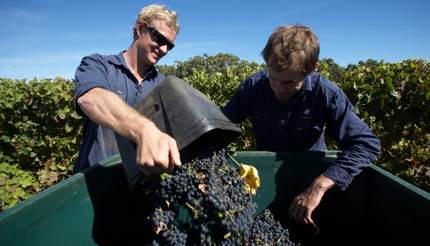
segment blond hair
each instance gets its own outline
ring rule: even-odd
[[[142,9],[139,14],[134,27],[133,28],[134,39],[136,39],[138,33],[143,26],[151,26],[154,20],[161,20],[165,22],[170,29],[174,30],[177,34],[179,31],[179,24],[177,18],[177,13],[174,11],[169,9],[164,5],[155,4],[151,4],[143,8]]]
[[[269,38],[267,43],[262,52],[262,55],[268,67],[270,67],[276,70],[285,70],[302,72],[307,74],[316,69],[318,63],[320,47],[319,46],[319,42],[317,37],[308,26],[300,25],[289,25],[287,26],[282,26],[275,29]]]

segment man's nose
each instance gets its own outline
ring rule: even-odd
[[[163,55],[167,54],[168,53],[168,49],[167,45],[159,45],[159,49],[161,50]]]

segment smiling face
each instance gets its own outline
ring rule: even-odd
[[[269,80],[270,86],[276,97],[279,102],[283,103],[287,103],[288,99],[300,90],[303,85],[303,82],[306,76],[303,72],[299,72],[284,70],[278,70],[268,68],[267,73]]]
[[[168,26],[166,22],[162,20],[155,20],[149,25],[143,25],[140,29],[140,31],[137,35],[136,45],[137,45],[138,60],[144,64],[149,65],[154,65],[164,56],[168,53],[169,46],[172,47],[168,43],[174,44],[176,37],[176,31]]]

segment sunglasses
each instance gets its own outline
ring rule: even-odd
[[[155,28],[151,27],[147,27],[147,28],[150,32],[152,35],[154,41],[161,46],[167,45],[167,48],[169,51],[174,48],[175,45],[171,42],[158,31]]]

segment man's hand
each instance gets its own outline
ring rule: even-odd
[[[327,190],[334,186],[334,181],[322,175],[317,177],[307,189],[297,196],[295,198],[289,208],[289,213],[290,219],[293,219],[299,223],[307,225],[311,225],[315,228],[318,228],[314,222],[312,218],[312,213],[320,203],[323,196]]]
[[[145,126],[141,128],[140,136],[137,140],[137,147],[136,152],[137,156],[137,164],[141,165],[143,171],[145,175],[171,171],[173,170],[174,166],[180,166],[181,164],[179,153],[177,146],[176,141],[168,135],[160,131],[152,122],[147,122]]]

